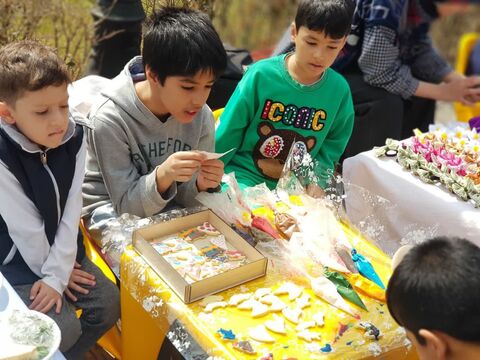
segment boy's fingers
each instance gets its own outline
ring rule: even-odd
[[[59,314],[61,310],[62,304],[62,299],[63,298],[59,297],[56,302],[56,308],[55,310],[57,314]]]
[[[94,285],[95,276],[85,271],[80,270],[76,270],[74,275],[77,280],[78,278],[78,282],[81,282],[85,284]]]
[[[30,300],[36,299],[35,298],[38,293],[40,287],[40,283],[38,281],[33,284],[33,285],[30,292]]]
[[[74,302],[76,302],[78,300],[76,296],[74,296],[72,292],[71,293],[70,289],[66,288],[65,291],[65,295],[69,298]]]

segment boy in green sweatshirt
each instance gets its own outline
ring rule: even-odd
[[[344,150],[352,132],[354,113],[350,91],[347,83],[343,77],[329,68],[345,44],[350,27],[355,6],[351,0],[302,0],[298,7],[296,17],[291,29],[296,48],[294,52],[263,60],[253,65],[248,69],[222,113],[216,133],[216,152],[224,152],[233,148],[237,149],[224,157],[225,173],[234,172],[241,187],[250,186],[265,182],[269,188],[275,188],[291,146],[295,144],[297,150],[308,151],[312,157],[318,161],[321,171],[319,185],[324,187],[329,174],[333,173],[334,167]]]

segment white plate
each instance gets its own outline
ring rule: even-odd
[[[0,323],[0,333],[7,334],[7,336],[11,337],[11,335],[19,332],[21,328],[25,328],[27,324],[34,322],[37,319],[51,326],[51,338],[50,344],[48,347],[48,352],[49,353],[38,359],[45,360],[51,359],[53,355],[60,345],[61,337],[61,333],[58,326],[51,318],[44,314],[33,310],[14,310],[10,312],[1,314]],[[14,316],[20,321],[15,324],[10,324],[10,318]],[[33,324],[30,328],[30,330],[34,328]],[[37,345],[35,344],[25,344],[28,345]]]

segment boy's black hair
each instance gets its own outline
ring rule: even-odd
[[[24,92],[31,91],[36,91],[48,86],[58,86],[70,83],[71,79],[68,68],[63,61],[59,58],[54,49],[32,40],[23,40],[25,41],[14,42],[6,45],[0,49],[0,100],[14,106],[17,99],[22,96]]]
[[[340,39],[349,34],[351,27],[352,20],[355,7],[355,2],[352,0],[301,0],[298,5],[297,12],[295,19],[295,25],[298,33],[300,27],[304,26],[310,30],[317,31],[323,31],[328,36],[334,39]]]
[[[193,76],[199,72],[207,71],[212,73],[216,79],[224,71],[227,61],[227,56],[222,43],[208,16],[200,11],[184,8],[164,7],[150,17],[147,22],[143,43],[143,49],[142,53],[144,66],[149,66],[153,73],[157,75],[162,86],[167,76]]]
[[[480,248],[465,239],[442,237],[436,237],[411,249],[406,255],[394,271],[387,288],[387,305],[392,316],[399,324],[414,333],[420,344],[424,344],[426,340],[418,334],[419,329],[436,330],[463,341],[480,343]]]

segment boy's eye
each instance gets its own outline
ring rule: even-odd
[[[307,44],[311,46],[317,45],[316,44],[316,43],[308,41],[306,41]]]
[[[337,46],[328,46],[328,48],[334,50],[338,48]]]
[[[194,89],[194,87],[192,86],[182,86],[182,89],[189,91]]]
[[[36,114],[39,115],[43,115],[47,114],[48,110],[43,110],[45,111],[37,111]]]

